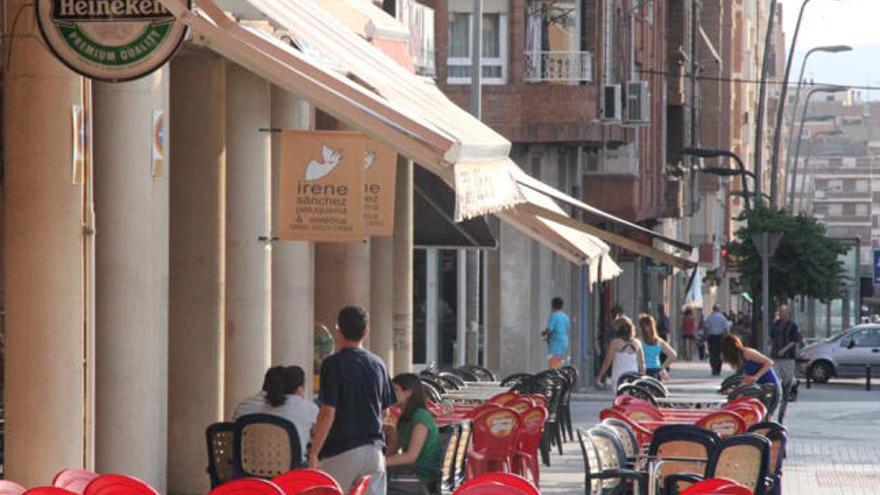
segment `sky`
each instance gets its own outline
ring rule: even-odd
[[[880,0],[811,0],[806,8],[797,43],[795,58],[791,76],[793,82],[797,77],[804,52],[813,47],[845,44],[853,47],[853,52],[834,54],[816,53],[810,56],[806,72],[807,79],[811,78],[819,82],[839,84],[880,86],[880,4]],[[791,43],[799,10],[805,0],[780,0],[783,6],[784,27],[787,43]],[[880,89],[864,94],[874,99],[880,99]]]

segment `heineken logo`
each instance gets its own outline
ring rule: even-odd
[[[121,81],[139,78],[161,67],[175,52],[184,38],[187,27],[175,18],[159,0],[36,0],[39,25],[44,38],[51,49],[60,60],[73,70],[87,77],[111,81]]]

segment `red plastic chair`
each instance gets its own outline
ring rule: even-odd
[[[541,406],[547,408],[549,404],[548,399],[544,395],[538,394],[533,394],[529,396],[533,401],[536,406]]]
[[[606,408],[600,411],[600,420],[615,419],[625,422],[633,431],[636,435],[639,445],[649,445],[653,435],[653,431],[632,420],[621,412],[615,409]]]
[[[501,407],[497,409],[485,411],[475,418],[473,429],[473,447],[467,457],[468,477],[472,478],[486,473],[498,471],[511,472],[513,464],[512,460],[522,426],[521,418],[513,409]]]
[[[493,403],[484,403],[468,412],[465,416],[468,419],[474,419],[478,416],[484,412],[488,410],[492,410],[501,409],[503,406]]]
[[[58,472],[52,480],[52,486],[65,489],[78,494],[83,494],[89,483],[100,476],[92,471],[76,468],[65,468]]]
[[[454,491],[454,495],[493,495],[497,494],[540,495],[539,491],[534,485],[524,478],[510,473],[489,473],[467,481]]]
[[[371,480],[371,475],[367,475],[360,478],[355,482],[348,495],[365,495],[370,486]]]
[[[210,491],[208,495],[283,495],[284,493],[277,485],[267,480],[256,478],[243,478],[224,483]]]
[[[746,432],[747,428],[746,424],[742,417],[731,411],[720,410],[709,414],[696,422],[696,425],[714,432],[722,438],[725,438]]]
[[[297,469],[275,477],[271,480],[286,495],[296,495],[308,490],[320,488],[326,490],[319,492],[308,492],[314,495],[321,493],[338,493],[342,495],[343,491],[337,481],[328,474],[322,471],[314,469]],[[333,491],[325,491],[329,489]]]
[[[515,410],[519,414],[521,415],[526,412],[533,408],[535,404],[529,397],[521,396],[505,404],[504,406]]]
[[[38,487],[27,490],[23,495],[76,495],[75,492],[62,488],[51,486],[45,486],[41,487]]]
[[[22,495],[26,490],[26,488],[19,484],[9,480],[0,480],[0,495]]]
[[[486,403],[494,404],[502,406],[515,399],[519,397],[519,393],[510,391],[511,392],[504,392],[497,394],[489,399]]]
[[[83,495],[159,495],[157,491],[139,479],[123,475],[115,474],[105,474],[97,477],[88,484]]]
[[[545,407],[536,406],[521,414],[522,427],[519,438],[518,446],[514,455],[513,468],[514,473],[524,477],[529,471],[536,486],[540,486],[540,471],[538,459],[538,448],[542,438],[545,424],[549,414]]]
[[[757,412],[761,418],[765,418],[767,414],[767,409],[765,405],[757,399],[750,397],[741,397],[722,405],[721,410],[729,410],[744,406],[749,406]]]
[[[737,483],[734,481],[722,478],[713,478],[698,482],[679,493],[679,495],[753,495],[753,493],[746,487]]]

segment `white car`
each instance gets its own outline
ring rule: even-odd
[[[814,382],[823,383],[834,377],[864,377],[868,364],[876,369],[873,371],[880,375],[880,325],[874,324],[862,324],[838,333],[830,337],[804,347],[798,359],[798,371],[806,377],[807,373]]]

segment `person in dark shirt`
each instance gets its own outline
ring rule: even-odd
[[[355,306],[347,306],[339,312],[334,338],[338,351],[323,361],[320,374],[319,411],[308,459],[309,467],[322,469],[335,478],[346,494],[357,479],[366,475],[372,476],[368,494],[385,495],[386,485],[383,431],[383,417],[396,401],[392,383],[384,363],[378,357],[362,348],[362,342],[368,331],[368,317],[365,309]]]
[[[783,304],[777,309],[777,318],[770,329],[769,334],[771,341],[771,357],[774,361],[774,368],[782,383],[783,392],[787,398],[795,379],[795,360],[798,346],[803,340],[797,324],[791,320],[788,306]]]

